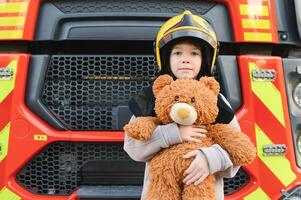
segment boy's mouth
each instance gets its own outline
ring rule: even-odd
[[[184,67],[182,68],[177,69],[181,71],[182,70],[191,70],[193,69],[189,68]]]

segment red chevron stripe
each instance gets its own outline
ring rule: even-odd
[[[0,17],[14,17],[21,16],[25,16],[25,13],[0,13]]]
[[[257,28],[259,29],[244,28],[243,27],[243,32],[247,32],[262,33],[271,33],[272,35],[271,30],[272,29],[261,29]]]
[[[30,0],[0,0],[0,3],[4,3],[17,2],[27,2]]]
[[[256,122],[260,127],[268,136],[272,141],[273,143],[278,144],[282,144],[286,141],[285,137],[285,133],[286,133],[285,129],[282,125],[266,107],[258,97],[254,94],[253,93],[255,119]]]
[[[0,188],[3,188],[4,187],[6,183],[5,183],[7,174],[5,174],[6,170],[5,172],[5,165],[3,163],[6,161],[7,157],[5,157],[0,163],[0,172],[1,170],[0,179]]]
[[[254,0],[250,1],[246,0],[243,0],[239,1],[239,4],[243,4],[254,5],[268,5],[268,0]]]
[[[1,113],[0,118],[0,130],[1,130],[9,123],[10,119],[10,114],[12,99],[13,95],[13,91],[11,92],[10,92],[8,96],[0,103],[0,109]]]
[[[260,181],[261,188],[271,197],[275,197],[275,194],[279,193],[281,189],[285,188],[285,187],[280,181],[269,169],[259,158],[259,165]],[[261,153],[260,151],[259,153]]]
[[[24,26],[2,26],[4,27],[0,27],[0,30],[23,30]]]
[[[0,56],[0,68],[4,68],[8,66],[7,65],[15,58],[6,59],[8,58],[5,56],[1,57],[3,56]]]

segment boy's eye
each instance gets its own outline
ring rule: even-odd
[[[179,101],[179,96],[175,96],[174,99],[175,101]]]
[[[192,52],[192,55],[200,55],[200,53],[198,52]]]
[[[176,55],[181,55],[181,52],[179,51],[174,51],[173,54]]]
[[[193,96],[191,99],[191,103],[195,103],[195,98]]]

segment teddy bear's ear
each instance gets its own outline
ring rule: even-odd
[[[212,77],[208,77],[204,76],[206,77],[201,77],[199,81],[205,85],[207,87],[214,92],[215,95],[219,94],[220,90],[220,87],[218,82]]]
[[[167,85],[171,84],[173,82],[173,78],[171,76],[167,75],[163,75],[159,76],[154,82],[153,87],[153,91],[155,98],[162,89],[164,87]]]

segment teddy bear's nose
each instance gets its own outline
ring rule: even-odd
[[[179,108],[177,112],[178,117],[182,119],[185,119],[189,117],[190,111],[188,109],[184,108]]]

